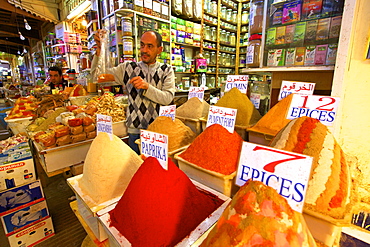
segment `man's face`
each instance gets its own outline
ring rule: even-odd
[[[163,49],[163,47],[157,45],[157,42],[155,34],[151,32],[147,32],[142,35],[140,45],[141,59],[144,63],[148,64],[152,64],[155,63],[157,55],[161,53]]]
[[[61,82],[62,78],[57,71],[49,71],[49,74],[50,80],[53,84],[57,84]]]

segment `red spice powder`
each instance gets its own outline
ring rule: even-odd
[[[213,124],[204,130],[180,156],[187,161],[205,169],[217,172],[226,175],[228,175],[236,171],[237,166],[241,149],[242,141],[243,141],[239,134],[235,132],[231,133],[219,124]]]
[[[341,164],[340,183],[339,182],[340,187],[336,192],[335,196],[333,197],[329,203],[329,206],[332,208],[336,208],[340,207],[346,203],[345,200],[346,192],[347,192],[346,188],[348,188],[348,182],[346,179],[348,175],[346,171],[346,162],[344,154],[345,153],[341,150],[340,155],[341,153],[341,158],[340,162]]]
[[[306,144],[311,140],[310,136],[314,128],[315,130],[316,126],[316,125],[319,121],[319,120],[312,118],[307,118],[302,124],[298,133],[297,138],[298,141],[292,152],[300,153],[302,154],[306,147]]]
[[[164,246],[175,246],[224,202],[221,199],[214,195],[204,191],[198,190],[186,175],[169,159],[167,171],[162,168],[157,159],[153,157],[148,157],[135,174],[122,197],[115,208],[110,212],[111,222],[111,226],[116,227],[119,232],[129,240],[133,247]]]

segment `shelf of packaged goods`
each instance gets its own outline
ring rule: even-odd
[[[162,22],[171,24],[170,23],[172,22],[169,20],[157,17],[143,13],[128,9],[123,10],[121,9],[117,10],[114,12],[117,14],[123,15],[127,15],[127,13],[136,13],[136,15],[137,15],[149,18],[150,19],[156,20]]]
[[[218,16],[212,13],[211,13],[204,11],[204,14],[208,15],[215,18],[218,18]]]
[[[214,43],[217,43],[217,41],[207,39],[203,39],[203,41]]]
[[[235,10],[239,10],[233,6],[230,5],[224,2],[220,3],[223,5],[221,6],[227,6],[225,7]]]
[[[225,18],[220,18],[221,21],[228,23],[235,26],[237,25],[237,23],[224,19]]]
[[[203,47],[203,49],[213,51],[218,51],[216,50],[218,49],[214,48]]]
[[[193,48],[200,48],[200,46],[193,45],[184,43],[174,42],[175,45],[179,45]]]
[[[253,68],[247,68],[241,69],[241,73],[260,72],[269,72],[288,71],[330,71],[334,70],[334,66],[299,66],[295,67],[273,67]]]
[[[232,45],[229,43],[224,42],[220,42],[220,45],[231,47],[235,48],[236,47],[235,43],[234,45]]]
[[[192,72],[187,72],[186,72],[177,71],[173,73],[177,74],[195,74]]]
[[[218,26],[217,23],[210,22],[208,21],[204,21],[204,25],[205,24],[209,26],[217,27]]]
[[[223,50],[220,49],[219,51],[223,53],[229,53],[227,54],[237,55],[235,54],[237,53]]]

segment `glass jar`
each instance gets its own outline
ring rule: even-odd
[[[226,33],[225,40],[227,44],[230,44],[230,40],[231,32],[227,31]]]
[[[231,66],[231,54],[225,54],[225,65],[227,66]]]
[[[230,61],[230,66],[235,66],[235,62],[236,56],[235,54],[231,54]]]
[[[251,101],[254,105],[256,109],[260,112],[261,116],[265,115],[269,109],[270,95],[270,90],[269,85],[267,82],[263,81],[254,81],[250,93],[250,99]]]
[[[250,33],[253,34],[258,33],[262,33],[263,16],[264,2],[263,0],[251,0],[250,17],[249,15],[250,27]]]
[[[233,23],[237,23],[237,10],[235,10],[232,12],[232,16],[231,20]]]
[[[226,18],[227,13],[226,13],[227,11],[227,7],[226,6],[222,6],[221,9],[221,16],[223,19],[227,19]]]
[[[206,25],[204,29],[204,39],[209,40],[211,39],[211,30],[210,26],[208,26]]]
[[[230,45],[231,45],[235,46],[236,44],[236,38],[235,33],[231,33],[229,40],[230,38]]]
[[[133,55],[133,38],[130,36],[125,36],[122,38],[123,46],[123,55]]]
[[[150,15],[152,15],[153,1],[154,0],[144,0],[143,13]]]
[[[162,18],[167,20],[171,19],[168,17],[170,17],[169,8],[169,0],[162,0],[161,3],[161,14]]]
[[[126,9],[134,9],[134,7],[133,0],[125,0],[117,2],[119,3],[119,8]],[[122,7],[121,5],[122,3]]]
[[[225,11],[227,12],[226,15],[226,20],[231,22],[232,20],[233,10],[229,8]]]
[[[226,31],[225,30],[221,30],[220,39],[221,42],[226,42]]]
[[[123,17],[122,20],[122,35],[125,36],[131,36],[133,35],[132,30],[132,18],[130,17]]]
[[[153,16],[161,18],[161,0],[153,0],[152,7],[152,12]]]
[[[142,0],[134,0],[134,10],[139,12],[143,12],[144,10],[144,1]]]
[[[208,51],[204,51],[204,58],[207,59],[207,64],[210,64],[210,52]]]
[[[247,10],[243,10],[241,17],[241,23],[244,24],[248,24],[249,22],[249,12]]]
[[[260,34],[253,34],[249,39],[249,44],[247,48],[246,65],[251,68],[254,68],[259,67],[260,59],[260,53],[261,41],[262,35]]]
[[[214,51],[210,52],[210,65],[216,65],[216,53],[217,52]]]
[[[211,39],[212,41],[216,41],[217,37],[217,28],[215,27],[211,27]]]
[[[211,4],[211,11],[212,9],[211,13],[217,13],[218,12],[217,7],[217,1],[212,1]]]

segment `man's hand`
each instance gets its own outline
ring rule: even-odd
[[[131,84],[137,89],[142,89],[147,90],[149,88],[149,84],[143,80],[140,76],[135,76],[137,77],[133,77],[130,81]]]
[[[94,37],[94,40],[97,46],[96,51],[96,55],[99,56],[100,56],[101,46],[101,38],[106,32],[106,30],[102,29],[100,29],[96,31],[93,37]]]

